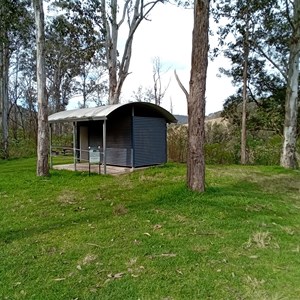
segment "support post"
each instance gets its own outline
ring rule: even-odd
[[[76,149],[76,143],[77,127],[77,122],[73,122],[73,150],[74,166],[74,171],[76,171],[76,164],[77,160]]]
[[[106,120],[103,120],[103,171],[106,176]]]
[[[134,166],[134,123],[133,119],[135,115],[134,106],[133,104],[132,106],[132,110],[131,127],[131,168],[133,172]]]
[[[99,145],[98,147],[99,155],[98,169],[98,173],[100,176],[101,172],[101,146]]]
[[[133,150],[134,152],[133,146],[132,144],[131,151],[131,168],[133,172],[134,166],[134,157]]]

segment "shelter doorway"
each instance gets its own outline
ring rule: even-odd
[[[80,152],[80,161],[88,161],[89,157],[88,156],[88,149],[89,145],[88,132],[88,127],[86,126],[80,126],[79,129],[79,140],[80,148],[79,146]]]

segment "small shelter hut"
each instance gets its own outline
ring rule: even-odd
[[[59,122],[71,122],[73,125],[73,142],[74,164],[76,170],[76,163],[84,161],[97,161],[104,166],[104,173],[106,173],[106,165],[129,167],[133,168],[161,164],[167,162],[167,123],[177,123],[176,118],[169,112],[163,108],[152,103],[138,102],[103,106],[92,108],[87,108],[58,112],[49,116],[50,130],[50,137],[52,134],[52,124]]]

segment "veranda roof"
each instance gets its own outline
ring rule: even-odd
[[[109,115],[113,112],[126,106],[139,107],[151,109],[156,111],[162,117],[166,119],[167,123],[176,123],[177,121],[175,117],[169,112],[163,108],[157,105],[151,103],[143,102],[130,102],[132,103],[109,105],[103,106],[90,108],[76,109],[58,112],[50,115],[48,119],[49,123],[64,122],[88,121],[99,120],[106,120]]]

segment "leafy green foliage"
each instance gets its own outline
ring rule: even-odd
[[[36,155],[36,150],[37,146],[36,145],[36,141],[32,139],[27,139],[19,138],[17,139],[10,139],[10,157],[13,158],[19,158],[32,157]]]
[[[272,91],[269,97],[256,99],[255,101],[252,100],[248,105],[247,124],[248,130],[252,131],[258,131],[263,130],[272,131],[278,134],[282,134],[283,132],[284,115],[285,87],[280,87],[276,88],[275,85],[270,92]],[[224,105],[224,109],[221,115],[230,121],[230,123],[238,127],[242,126],[241,125],[241,110],[242,99],[238,94],[230,96],[225,102]]]
[[[85,81],[88,76],[88,66],[95,62],[94,58],[97,57],[98,61],[98,66],[100,65],[101,57],[100,53],[102,48],[99,32],[95,30],[93,20],[87,16],[87,12],[80,14],[75,12],[72,14],[68,11],[51,18],[46,28],[47,66],[47,76],[49,80],[49,84],[48,88],[51,106],[53,111],[57,111],[64,110],[70,98],[80,90],[79,86],[82,85],[75,78],[83,74]]]
[[[11,51],[16,50],[22,42],[23,43],[28,46],[28,41],[32,33],[33,26],[34,22],[30,9],[31,1],[27,0],[0,0],[1,9],[0,14],[1,15],[0,22],[1,28],[0,41],[3,43],[8,43]]]
[[[248,65],[247,76],[248,80],[247,89],[251,100],[255,102],[257,98],[266,98],[274,93],[274,87],[277,89],[286,83],[286,67],[288,59],[288,44],[291,30],[286,13],[288,10],[283,9],[286,3],[282,4],[281,1],[267,0],[258,2],[250,0],[246,1],[234,0],[236,1],[213,1],[212,14],[216,22],[222,26],[218,27],[217,33],[219,38],[219,47],[214,50],[215,56],[222,52],[231,62],[230,68],[220,68],[221,73],[231,77],[233,82],[238,87],[238,94],[240,97],[243,78],[243,73],[244,51],[245,43],[249,44],[250,50],[248,60]],[[246,27],[246,19],[248,23]]]
[[[259,135],[261,131],[283,135],[283,129],[285,113],[285,100],[286,86],[281,86],[277,87],[275,82],[270,90],[270,96],[259,98],[254,101],[253,100],[248,104],[247,125],[248,129],[252,135]],[[221,116],[229,120],[231,124],[239,128],[241,126],[242,102],[242,98],[237,94],[229,97],[224,104],[224,109],[221,114]],[[300,132],[300,118],[298,112],[298,127],[297,131]],[[300,108],[298,110],[300,113]]]
[[[299,292],[299,246],[300,242],[299,171],[287,171],[278,167],[258,167],[216,166],[207,168],[206,180],[207,190],[204,194],[193,193],[185,187],[186,169],[184,165],[174,164],[151,168],[116,177],[93,175],[63,171],[52,171],[49,180],[35,177],[35,159],[8,161],[0,161],[0,250],[0,294],[3,299],[206,299],[276,299],[280,298],[297,299]]]

